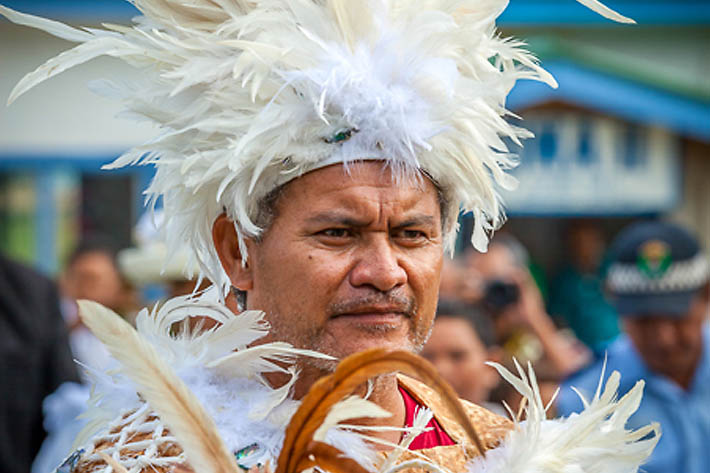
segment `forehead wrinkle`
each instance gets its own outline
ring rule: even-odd
[[[283,207],[289,201],[297,201],[308,206],[307,211],[312,215],[337,209],[343,211],[345,217],[361,220],[365,217],[372,222],[382,222],[387,210],[392,210],[388,218],[407,221],[412,215],[406,215],[422,203],[416,214],[430,214],[434,219],[440,210],[437,189],[433,183],[424,179],[396,180],[384,170],[372,171],[372,163],[367,163],[347,170],[341,167],[335,166],[311,172],[289,183],[276,206]],[[428,209],[426,198],[434,199],[436,208]]]
[[[343,202],[348,200],[353,211],[363,216],[367,215],[366,219],[371,224],[375,224],[382,227],[395,228],[420,224],[433,224],[435,216],[419,208],[422,201],[421,195],[414,193],[409,197],[402,192],[389,193],[389,189],[384,189],[375,195],[343,196]],[[438,211],[438,205],[431,210]]]

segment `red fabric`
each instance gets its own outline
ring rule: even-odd
[[[427,426],[430,429],[417,436],[409,446],[409,450],[419,450],[442,446],[454,445],[455,443],[443,429],[434,417],[432,418]],[[412,427],[415,415],[418,409],[423,408],[407,391],[400,386],[399,389],[405,404],[405,427]]]

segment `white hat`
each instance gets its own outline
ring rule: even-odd
[[[0,7],[0,14],[17,23],[30,25],[81,45],[50,60],[22,80],[11,94],[10,101],[49,77],[101,55],[117,56],[140,70],[139,80],[127,87],[104,82],[102,90],[122,99],[129,112],[158,125],[163,131],[157,138],[124,154],[108,168],[150,163],[158,169],[147,191],[153,202],[163,197],[169,248],[189,245],[205,276],[226,289],[230,284],[211,241],[212,222],[225,210],[236,225],[240,241],[261,231],[254,221],[259,200],[278,185],[328,164],[375,158],[387,163],[396,179],[428,175],[446,195],[452,217],[460,210],[473,212],[475,224],[472,240],[476,249],[485,250],[490,232],[502,223],[503,215],[495,184],[507,189],[516,183],[505,171],[517,163],[508,150],[507,139],[517,144],[531,133],[506,122],[505,98],[519,78],[556,84],[519,41],[500,37],[494,22],[507,5],[507,0],[132,0],[142,13],[131,27],[106,25],[106,29],[78,29]],[[593,0],[578,1],[617,21],[630,21]],[[458,228],[453,217],[446,231],[447,246],[451,248]]]
[[[117,261],[121,274],[133,284],[139,286],[150,284],[173,281],[191,280],[197,269],[190,261],[187,249],[184,247],[170,253],[159,230],[164,218],[163,210],[156,210],[152,212],[147,212],[142,215],[134,230],[134,247],[126,248],[118,252]]]

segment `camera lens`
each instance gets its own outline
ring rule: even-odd
[[[520,296],[518,287],[516,284],[501,280],[492,280],[486,283],[483,301],[486,306],[491,310],[495,312],[499,312],[518,301]]]

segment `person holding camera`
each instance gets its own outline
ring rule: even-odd
[[[487,253],[472,255],[466,260],[472,277],[478,277],[481,290],[481,301],[493,321],[497,342],[504,350],[507,359],[514,358],[523,364],[529,361],[535,364],[539,373],[547,375],[551,378],[560,380],[577,371],[590,361],[590,353],[572,336],[559,331],[546,309],[543,297],[527,266],[528,260],[527,252],[521,244],[510,235],[500,234],[492,241]]]

